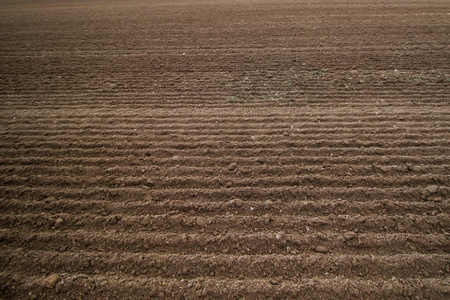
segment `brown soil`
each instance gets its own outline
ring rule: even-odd
[[[291,1],[83,1],[7,1],[0,3],[0,298],[7,299],[337,299],[444,299],[450,297],[450,158],[450,121],[449,8],[447,0],[417,1]]]

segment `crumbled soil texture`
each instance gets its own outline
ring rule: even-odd
[[[447,0],[415,1],[291,1],[215,1],[15,1],[1,1],[0,5],[0,299],[429,299],[450,298],[449,184],[450,124],[449,8]]]

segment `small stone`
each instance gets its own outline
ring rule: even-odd
[[[229,188],[234,184],[230,181],[228,181],[226,184],[227,187]]]
[[[352,231],[347,231],[349,232],[344,233],[344,237],[347,241],[348,240],[352,239],[356,237],[356,233]]]
[[[426,200],[427,199],[434,194],[436,194],[438,192],[439,188],[439,186],[435,185],[431,185],[427,187],[422,191],[421,197],[422,195],[422,199]]]
[[[228,167],[229,172],[230,171],[234,171],[237,167],[237,164],[235,163],[230,163]]]
[[[386,173],[390,172],[390,167],[388,166],[378,166],[378,168],[382,173]]]
[[[15,282],[19,282],[19,284],[22,280],[22,276],[18,274],[15,274],[12,278],[12,280]]]
[[[429,194],[433,194],[437,192],[439,188],[437,185],[433,185],[429,186],[425,189]]]
[[[406,232],[406,228],[402,225],[400,224],[401,223],[397,224],[397,229],[398,231],[403,233]]]
[[[412,297],[414,294],[414,290],[411,288],[407,290],[406,294],[408,297]]]
[[[275,237],[277,240],[284,240],[285,236],[285,233],[283,232],[278,232]]]
[[[280,283],[275,279],[270,279],[269,281],[271,285],[277,285]]]
[[[118,223],[118,219],[117,216],[113,216],[109,218],[109,223],[112,225],[114,225]]]
[[[59,217],[59,218],[56,219],[55,223],[55,227],[60,227],[64,221],[63,219]]]
[[[50,203],[56,201],[56,198],[54,197],[50,197],[46,198],[45,202],[48,203]]]
[[[265,203],[266,210],[267,209],[273,208],[274,204],[271,200],[267,200]]]
[[[322,246],[316,246],[314,250],[317,252],[322,253],[328,253],[329,251],[326,247]]]
[[[49,289],[53,288],[60,279],[61,281],[61,277],[57,274],[52,274],[44,279],[42,283],[42,286]]]
[[[238,207],[242,207],[243,205],[243,200],[241,199],[235,199],[234,202],[235,206]]]
[[[210,224],[209,223],[209,222],[207,218],[201,217],[197,217],[196,222],[197,225],[201,227],[205,227]]]

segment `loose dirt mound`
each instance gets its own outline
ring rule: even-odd
[[[0,6],[0,204],[0,297],[7,299],[95,299],[99,298],[236,299],[443,299],[450,296],[449,187],[450,74],[448,48],[449,18],[447,1],[406,2],[274,1],[231,1],[184,1],[120,2],[4,1]]]

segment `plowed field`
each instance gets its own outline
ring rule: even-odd
[[[450,50],[450,6],[447,0],[415,1],[260,0],[200,1],[21,1],[4,0],[0,5],[0,298],[7,299],[441,299],[450,298]]]

